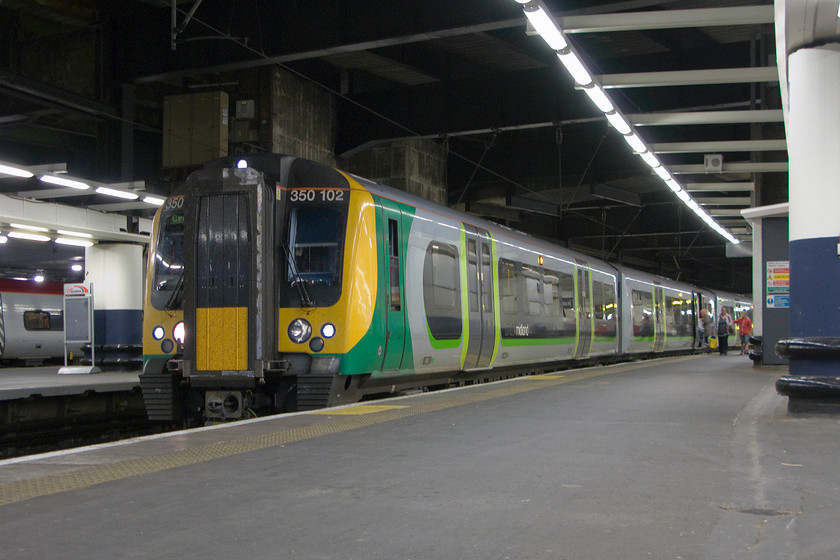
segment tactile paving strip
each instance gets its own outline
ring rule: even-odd
[[[406,406],[355,405],[368,408],[363,414],[348,414],[349,408],[315,411],[319,414],[327,416],[327,421],[307,426],[282,429],[273,432],[212,443],[169,453],[80,468],[71,472],[0,484],[0,506],[11,504],[42,496],[77,490],[112,481],[200,463],[216,459],[350,430],[421,414],[531,391],[550,386],[621,373],[650,366],[643,361],[609,367],[596,367],[577,371],[567,370],[562,374],[529,376],[513,379],[519,383],[503,382],[469,387],[480,390],[460,390],[426,394],[423,398],[412,401]],[[696,356],[657,360],[657,364],[690,359]]]

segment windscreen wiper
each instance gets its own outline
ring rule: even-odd
[[[172,292],[164,307],[165,309],[170,310],[180,308],[184,289],[184,283],[185,267],[182,267],[180,274]]]
[[[292,285],[296,287],[298,292],[302,307],[315,307],[314,303],[310,298],[305,286],[304,282],[298,271],[294,257],[288,245],[284,243],[283,248],[287,258],[293,280]]]

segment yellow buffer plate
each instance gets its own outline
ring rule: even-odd
[[[221,308],[196,308],[196,369],[200,371],[235,370],[243,371],[248,369],[248,316],[246,307],[225,307]]]

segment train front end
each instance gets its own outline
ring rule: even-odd
[[[198,424],[284,411],[322,407],[351,397],[352,382],[338,381],[347,352],[361,339],[371,323],[376,280],[375,227],[369,194],[361,188],[354,190],[349,177],[329,167],[289,156],[250,155],[213,161],[189,176],[182,196],[170,198],[160,215],[149,261],[150,273],[145,334],[156,354],[147,354],[141,379],[150,419]],[[181,248],[180,260],[165,253],[170,246]],[[154,337],[163,334],[163,344]]]

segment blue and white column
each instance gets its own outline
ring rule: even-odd
[[[94,333],[97,363],[102,359],[103,369],[113,366],[138,366],[142,359],[142,318],[144,275],[143,246],[133,244],[101,242],[85,250],[85,281],[93,283],[94,305]]]
[[[787,133],[789,159],[790,321],[790,337],[809,343],[820,338],[840,337],[840,44],[835,43],[799,49],[788,56],[789,106]],[[790,355],[790,376],[840,376],[840,356],[833,358],[830,352],[822,352],[819,356],[807,353]]]

